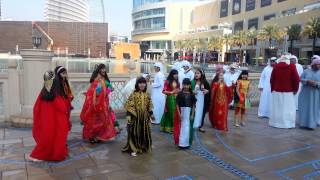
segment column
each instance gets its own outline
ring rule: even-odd
[[[40,91],[43,86],[43,75],[45,71],[53,69],[52,68],[52,62],[53,52],[51,51],[39,49],[23,49],[25,50],[21,50],[21,55],[23,59],[23,77],[22,79],[23,83],[22,108],[21,116],[24,117],[32,118],[33,106]]]

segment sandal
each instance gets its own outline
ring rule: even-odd
[[[199,132],[205,133],[205,130],[202,128],[197,129],[199,130]]]
[[[95,144],[97,142],[93,139],[95,138],[90,138],[89,141],[91,144]]]

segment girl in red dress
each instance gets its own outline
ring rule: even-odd
[[[66,159],[68,155],[67,140],[68,133],[71,129],[70,116],[71,108],[72,110],[71,102],[73,98],[68,81],[66,68],[60,66],[55,69],[55,74],[51,71],[46,72],[44,75],[44,86],[41,91],[38,97],[34,106],[33,113],[34,122],[32,131],[36,144],[30,156],[30,161],[61,161]]]
[[[227,125],[228,109],[228,105],[231,101],[230,94],[231,96],[231,89],[227,87],[223,79],[223,73],[217,73],[217,74],[214,79],[211,88],[211,103],[209,111],[209,119],[211,123],[213,128],[215,128],[219,130],[227,131],[228,130]]]
[[[83,130],[83,138],[93,144],[98,143],[102,141],[106,141],[111,140],[116,136],[116,132],[112,118],[112,114],[109,107],[109,102],[108,89],[107,84],[110,83],[109,79],[106,73],[106,68],[104,64],[99,64],[95,69],[90,79],[90,86],[86,94],[86,98],[81,112],[80,117],[84,125]]]

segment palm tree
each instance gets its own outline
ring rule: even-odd
[[[195,46],[197,50],[198,56],[198,61],[200,61],[200,53],[207,49],[208,44],[207,43],[206,39],[201,39],[199,38],[195,40]]]
[[[248,37],[246,32],[244,31],[238,31],[234,34],[233,39],[233,44],[239,47],[240,51],[240,60],[242,63],[243,58],[242,60],[243,56],[243,51],[242,47],[248,44]]]
[[[320,32],[320,22],[319,18],[311,18],[307,23],[304,28],[303,34],[307,35],[313,38],[312,53],[314,56],[315,52],[316,43],[318,36],[319,38]]]
[[[226,52],[228,52],[228,46],[230,46],[232,42],[232,34],[226,34],[223,36],[223,40],[226,46]]]
[[[267,40],[269,43],[269,47],[271,46],[271,42],[272,40],[276,40],[278,42],[282,41],[285,34],[285,31],[281,30],[279,26],[275,24],[271,25],[268,25],[264,26],[257,36],[259,40]]]
[[[219,37],[213,36],[214,37],[210,37],[208,43],[208,50],[211,50],[216,51],[217,48],[219,50],[222,51],[223,45],[224,44],[223,39]]]
[[[250,42],[250,43],[253,47],[254,43],[255,39],[256,39],[258,34],[257,35],[257,31],[256,28],[250,28],[248,32],[247,33],[247,37]]]
[[[294,40],[298,40],[300,37],[301,32],[302,30],[301,25],[297,24],[292,24],[294,25],[289,26],[287,30],[287,33],[289,37],[290,45],[290,51],[288,52],[292,53],[293,51],[293,42]]]

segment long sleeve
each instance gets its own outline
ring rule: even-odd
[[[291,69],[293,80],[292,78],[292,82],[293,92],[297,92],[299,89],[300,77],[295,66],[292,66],[292,71]]]
[[[155,76],[154,83],[152,85],[153,88],[158,88],[163,87],[164,81],[164,80],[161,76],[160,74],[156,74]]]
[[[275,91],[274,90],[274,85],[275,81],[274,83],[275,79],[275,75],[277,70],[276,69],[272,69],[274,70],[272,71],[270,80],[271,92]]]
[[[306,71],[304,71],[301,76],[301,79],[300,80],[303,85],[304,85],[308,84],[306,82],[307,79],[306,78]]]
[[[264,88],[265,87],[266,79],[266,73],[267,69],[265,67],[261,74],[261,76],[259,82],[258,88]]]

